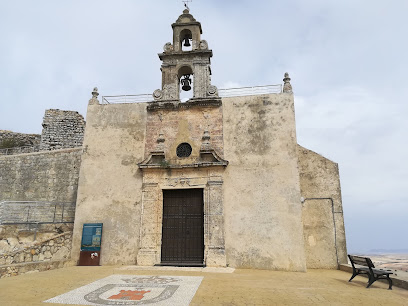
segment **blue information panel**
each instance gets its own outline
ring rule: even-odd
[[[102,228],[103,224],[101,223],[89,223],[83,225],[83,229],[81,245],[81,251],[100,251],[101,245],[102,232]]]

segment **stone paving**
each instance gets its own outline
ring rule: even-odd
[[[350,273],[337,270],[310,270],[306,273],[242,269],[231,271],[220,270],[219,274],[216,269],[206,272],[198,270],[190,271],[182,269],[175,270],[165,269],[137,269],[120,266],[80,267],[75,266],[49,271],[21,275],[0,280],[0,305],[4,306],[27,305],[61,305],[68,302],[72,305],[83,299],[91,305],[106,305],[94,300],[99,296],[103,300],[117,303],[112,305],[137,305],[146,298],[153,299],[161,295],[163,282],[180,286],[173,293],[174,298],[178,296],[178,300],[163,300],[158,302],[169,305],[208,305],[408,305],[408,290],[395,287],[391,290],[387,290],[387,285],[376,281],[370,289],[365,288],[368,279],[358,276],[349,284]],[[104,287],[109,284],[116,284],[125,285],[121,288]],[[71,302],[61,299],[71,293]],[[95,299],[90,302],[85,299],[88,294],[88,299]],[[143,282],[149,286],[143,287]]]

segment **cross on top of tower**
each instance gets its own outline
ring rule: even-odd
[[[185,8],[186,6],[186,9],[190,10],[189,6],[188,8],[188,3],[192,2],[192,0],[183,0],[182,3],[183,1]]]

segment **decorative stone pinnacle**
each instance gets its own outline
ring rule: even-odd
[[[208,130],[205,130],[202,137],[202,141],[201,150],[209,150],[213,149],[211,147],[210,140],[211,136],[210,138],[210,132],[209,134]]]
[[[157,143],[156,150],[159,151],[164,151],[164,144],[165,140],[164,135],[161,131],[157,139]]]
[[[98,92],[98,88],[96,87],[94,87],[92,94],[93,97],[96,98],[98,97],[99,93]]]
[[[98,88],[96,87],[94,87],[92,93],[92,97],[89,101],[89,105],[99,104],[99,102],[97,98],[99,94],[98,92]]]
[[[159,135],[158,140],[157,138],[157,143],[160,143],[165,142],[164,134],[161,132]]]
[[[210,135],[208,131],[209,130],[205,130],[203,134],[202,139],[204,141],[209,141],[210,139]]]
[[[283,82],[284,80],[283,91],[285,93],[293,93],[291,84],[290,82],[291,78],[290,78],[288,73],[286,72],[285,71]]]

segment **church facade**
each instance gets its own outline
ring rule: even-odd
[[[345,235],[338,168],[337,164],[297,144],[293,94],[289,76],[285,74],[283,90],[278,93],[225,97],[220,97],[217,87],[211,84],[211,63],[212,51],[206,41],[201,39],[202,27],[186,9],[173,25],[173,42],[165,44],[163,52],[158,55],[161,61],[162,87],[153,93],[154,101],[142,103],[104,104],[99,102],[97,88],[89,102],[79,178],[71,258],[78,262],[80,254],[83,224],[103,223],[103,231],[100,258],[100,264],[119,264],[193,266],[207,266],[304,271],[308,268],[336,268],[347,261]],[[191,91],[194,95],[185,102],[180,101],[180,91]]]

